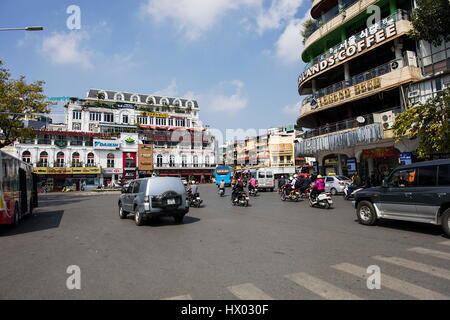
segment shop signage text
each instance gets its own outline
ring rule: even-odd
[[[378,31],[357,42],[323,60],[315,64],[310,68],[306,71],[301,74],[299,78],[299,84],[319,72],[323,71],[332,66],[348,59],[354,55],[366,50],[373,46],[383,42],[397,34],[396,25],[392,24],[385,28]]]
[[[112,149],[117,149],[120,147],[120,143],[114,140],[94,140],[94,148],[101,149],[109,149],[114,150]]]
[[[318,99],[318,104],[315,105],[316,108],[330,104],[350,98],[352,95],[355,96],[375,89],[381,87],[381,78],[375,78],[353,86],[353,95],[350,88],[344,89],[332,94],[322,97]]]
[[[168,118],[168,114],[164,113],[152,112],[141,112],[141,114],[139,115],[146,117],[148,116],[151,117]]]
[[[98,168],[85,168],[81,167],[81,168],[77,167],[69,168],[54,168],[50,167],[48,168],[44,168],[40,167],[42,168],[35,168],[34,167],[33,172],[37,174],[46,174],[50,175],[63,174],[100,174],[102,169]]]

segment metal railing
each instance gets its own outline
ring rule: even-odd
[[[352,77],[348,80],[344,80],[328,86],[324,88],[317,90],[315,94],[310,95],[305,98],[302,103],[302,106],[312,101],[313,98],[317,99],[322,97],[336,92],[346,88],[360,83],[383,75],[392,71],[392,66],[393,62],[397,62],[399,67],[401,67],[403,63],[403,59],[395,59],[369,70],[363,72]]]
[[[386,27],[391,24],[401,20],[410,20],[411,12],[401,9],[397,9],[394,13],[382,19],[378,27],[373,29],[367,28],[352,35],[345,40],[328,49],[325,53],[318,55],[305,65],[304,72],[315,64],[326,59],[337,52],[343,48],[347,48],[347,46],[358,42],[363,39],[362,35],[367,29],[368,35],[373,34],[377,31],[381,29]]]

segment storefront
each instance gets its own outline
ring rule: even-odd
[[[388,175],[393,169],[400,165],[400,154],[399,150],[393,147],[380,147],[382,148],[365,149],[362,151],[360,161],[360,175],[364,177],[371,176],[372,184],[379,185],[384,177]]]
[[[109,168],[103,168],[102,171],[103,185],[105,186],[113,185],[117,184],[120,180],[123,173],[123,169]]]
[[[347,163],[347,159],[348,159],[347,155],[341,154],[331,154],[324,157],[322,167],[323,165],[322,174],[329,175],[336,174],[348,176]]]
[[[82,167],[66,168],[44,168],[34,168],[34,173],[38,174],[38,181],[41,187],[45,185],[48,191],[61,191],[64,186],[77,191],[81,190],[81,186],[84,185],[86,189],[90,189],[97,188],[100,184],[100,176],[101,172],[100,168],[86,168]]]

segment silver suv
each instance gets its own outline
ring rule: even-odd
[[[189,211],[189,207],[186,200],[186,190],[180,178],[172,177],[153,177],[134,180],[130,183],[128,187],[122,189],[122,193],[119,198],[118,202],[119,212],[119,217],[124,220],[130,212],[134,215],[135,224],[139,226],[144,224],[145,220],[157,216],[173,216],[176,223],[182,223],[184,217]]]

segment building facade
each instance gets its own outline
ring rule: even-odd
[[[18,142],[15,145],[16,155],[35,166],[35,171],[48,185],[58,189],[67,184],[79,186],[83,182],[89,186],[116,184],[120,181],[153,175],[168,176],[178,176],[201,181],[208,181],[216,164],[215,140],[199,119],[199,108],[197,102],[193,100],[92,89],[88,93],[86,99],[72,99],[66,106],[66,120],[64,126],[56,126],[50,130],[38,130],[36,139]]]
[[[417,86],[425,87],[430,85],[426,80],[427,73],[431,75],[436,70],[441,71],[440,88],[444,86],[449,61],[445,47],[439,51],[444,58],[437,61],[430,61],[434,51],[428,47],[429,56],[424,56],[421,46],[406,35],[412,28],[410,20],[414,2],[401,0],[378,1],[374,0],[313,0],[311,15],[315,20],[311,28],[307,30],[302,58],[306,64],[305,70],[300,75],[298,81],[298,93],[304,97],[297,121],[297,126],[305,128],[295,147],[297,156],[316,156],[316,167],[320,174],[336,173],[349,176],[358,170],[361,175],[381,177],[400,164],[400,159],[414,159],[418,141],[403,139],[397,143],[394,138],[392,128],[396,115],[407,107],[415,97],[425,98],[425,92]],[[367,9],[372,5],[376,5],[380,10],[380,20],[373,20]],[[411,91],[419,91],[416,96]]]

